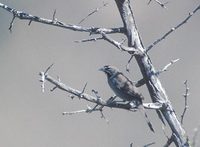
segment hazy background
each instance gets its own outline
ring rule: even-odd
[[[49,74],[55,77],[58,75],[63,82],[75,88],[80,89],[88,82],[86,92],[90,94],[92,89],[98,90],[100,95],[106,99],[113,95],[106,82],[106,76],[97,69],[106,64],[111,64],[116,66],[125,72],[125,66],[129,57],[128,53],[121,52],[107,42],[103,41],[84,43],[74,43],[75,40],[86,39],[89,37],[87,33],[76,32],[33,22],[29,27],[27,21],[15,20],[12,33],[8,31],[9,24],[13,15],[0,8],[0,121],[0,147],[78,147],[82,146],[95,147],[128,147],[132,141],[136,147],[152,142],[156,142],[155,147],[159,147],[166,142],[166,138],[163,133],[162,129],[162,125],[155,112],[150,110],[148,114],[152,122],[156,132],[155,134],[151,133],[144,120],[143,116],[139,113],[132,113],[128,111],[104,108],[104,114],[109,121],[108,125],[105,120],[100,118],[100,113],[96,112],[91,114],[80,114],[72,116],[63,116],[61,112],[86,109],[87,105],[94,106],[82,100],[71,100],[66,92],[56,90],[50,93],[49,89],[53,87],[50,83],[46,83],[46,91],[42,94],[39,79],[39,72],[46,69],[50,64],[55,63]],[[182,95],[185,90],[183,83],[187,78],[190,89],[190,95],[188,99],[189,108],[184,119],[184,127],[191,139],[195,129],[200,123],[199,91],[200,57],[199,53],[200,29],[200,11],[194,15],[190,21],[159,44],[149,53],[156,69],[160,69],[173,59],[180,58],[181,60],[160,76],[160,78],[174,107],[179,118],[183,110],[184,100]],[[199,5],[200,0],[170,0],[167,9],[163,9],[153,1],[148,7],[147,0],[134,0],[132,3],[137,25],[145,45],[147,46],[167,31],[186,17],[188,13]],[[76,24],[84,17],[96,8],[102,6],[103,0],[75,0],[59,0],[55,1],[43,0],[1,0],[1,2],[20,10],[39,16],[47,18],[52,18],[53,10],[57,10],[56,17],[60,20],[67,23]],[[105,0],[110,4],[83,22],[82,25],[87,26],[114,27],[118,27],[122,25],[114,0]],[[137,80],[141,78],[141,74],[134,60],[131,64],[131,74],[125,73],[133,80]],[[145,85],[141,90],[145,96],[145,102],[151,102]],[[120,37],[114,37],[120,41],[124,36],[120,35]],[[170,135],[169,129],[166,134]]]

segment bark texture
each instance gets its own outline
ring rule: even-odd
[[[130,1],[128,0],[115,0],[116,3],[123,22],[125,31],[125,35],[127,36],[128,41],[128,45],[129,47],[133,47],[143,53],[142,55],[135,55],[135,57],[144,79],[145,79],[147,87],[149,91],[151,98],[153,102],[158,102],[163,103],[163,106],[161,110],[162,114],[166,120],[172,131],[173,137],[174,135],[173,140],[176,145],[177,146],[182,147],[186,147],[190,146],[188,142],[188,139],[185,131],[181,125],[181,124],[177,118],[172,106],[164,89],[161,84],[160,80],[156,74],[156,70],[155,70],[150,58],[146,52],[146,50],[143,45],[138,32],[136,26],[133,13],[130,6]]]

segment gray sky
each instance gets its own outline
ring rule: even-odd
[[[162,125],[155,112],[151,110],[147,112],[152,122],[156,132],[155,134],[151,133],[148,128],[141,113],[133,113],[126,111],[106,108],[103,113],[109,121],[108,125],[105,120],[100,118],[100,113],[84,114],[80,114],[72,116],[63,116],[61,112],[85,109],[87,105],[94,106],[82,100],[71,100],[66,92],[58,90],[51,92],[49,90],[53,85],[46,83],[46,93],[41,92],[38,73],[54,62],[55,64],[49,74],[55,77],[59,76],[63,82],[77,89],[82,89],[85,83],[88,82],[86,92],[90,94],[92,89],[98,90],[100,95],[106,99],[113,95],[106,82],[106,76],[97,69],[106,64],[110,64],[116,66],[125,72],[125,66],[129,58],[127,53],[121,52],[107,42],[103,41],[84,43],[74,43],[75,40],[86,39],[89,37],[87,33],[81,33],[32,22],[30,27],[26,21],[15,20],[12,34],[8,30],[9,24],[12,18],[11,14],[0,8],[0,70],[1,68],[0,85],[0,146],[5,147],[67,147],[65,146],[77,147],[84,146],[105,147],[116,146],[114,147],[128,146],[132,141],[136,147],[156,141],[155,147],[159,147],[165,143],[166,139],[162,130]],[[184,119],[184,127],[191,139],[193,135],[193,129],[200,124],[200,119],[199,114],[200,110],[199,103],[200,64],[199,51],[200,13],[198,12],[190,21],[181,28],[172,34],[165,40],[152,49],[149,54],[156,69],[164,67],[170,60],[180,58],[181,60],[174,65],[165,73],[160,76],[161,81],[174,107],[179,118],[183,110],[184,100],[182,96],[185,90],[183,83],[187,78],[190,89],[190,95],[188,99],[189,108]],[[146,0],[134,0],[132,4],[135,15],[137,25],[144,43],[147,46],[167,31],[186,17],[190,11],[197,7],[200,0],[180,0],[170,1],[165,10],[153,2],[148,6]],[[37,0],[2,0],[1,2],[20,10],[39,16],[47,18],[52,18],[53,10],[57,10],[56,18],[62,21],[71,24],[76,24],[94,9],[102,5],[103,1],[96,0],[78,1],[70,0],[66,1],[62,0],[52,1],[45,0],[41,1]],[[87,19],[82,25],[87,26],[116,27],[123,26],[115,4],[113,0],[107,0],[109,5]],[[137,81],[141,76],[139,69],[134,60],[131,64],[131,74],[125,73],[130,79]],[[140,90],[145,96],[145,102],[151,102],[146,87],[144,86]],[[121,35],[117,36],[112,35],[112,37],[119,41],[125,37]],[[167,128],[166,133],[170,136],[170,132]]]

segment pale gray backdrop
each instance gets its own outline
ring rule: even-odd
[[[78,147],[82,146],[95,147],[128,147],[132,141],[136,147],[152,142],[156,142],[155,147],[159,147],[167,141],[162,130],[162,125],[154,110],[147,112],[154,126],[156,133],[151,133],[144,120],[143,116],[139,113],[133,113],[123,110],[109,109],[105,109],[104,113],[109,121],[108,125],[104,119],[101,119],[99,113],[85,114],[80,114],[68,117],[62,115],[62,111],[69,111],[85,109],[87,105],[93,106],[82,100],[71,100],[66,93],[59,90],[52,92],[48,91],[53,86],[46,83],[46,92],[42,94],[40,86],[38,72],[43,70],[52,63],[56,63],[49,73],[55,77],[58,75],[62,81],[75,88],[82,89],[86,81],[88,84],[86,92],[91,94],[92,89],[98,90],[100,95],[105,98],[109,98],[113,94],[106,82],[104,74],[97,69],[106,64],[111,64],[116,66],[125,72],[125,65],[130,56],[127,53],[121,52],[105,41],[101,41],[78,44],[73,41],[88,38],[88,34],[71,31],[33,22],[29,27],[27,21],[23,21],[15,20],[12,34],[8,30],[9,24],[12,18],[11,14],[0,8],[0,121],[0,147]],[[157,69],[161,68],[173,59],[180,58],[181,60],[160,76],[161,81],[167,92],[179,118],[182,112],[184,103],[183,97],[184,89],[183,81],[187,79],[190,87],[189,108],[185,117],[184,127],[191,139],[195,129],[200,123],[199,90],[200,58],[199,51],[200,13],[198,12],[190,21],[149,52],[153,63]],[[169,1],[167,9],[163,9],[153,1],[148,7],[147,0],[136,0],[130,2],[134,3],[133,8],[139,31],[146,46],[148,45],[186,17],[190,11],[194,9],[200,2],[200,0],[179,0]],[[20,10],[36,15],[47,18],[52,18],[53,10],[57,10],[56,17],[63,22],[76,24],[91,11],[102,5],[103,1],[99,0],[76,1],[72,0],[59,0],[55,1],[43,0],[2,0],[1,2]],[[122,25],[114,0],[105,0],[110,4],[81,24],[85,26],[118,27]],[[126,73],[133,81],[142,78],[134,59],[131,65],[131,74]],[[141,90],[145,96],[145,102],[151,102],[145,86]],[[123,36],[118,37],[114,37],[120,41]],[[170,135],[169,129],[166,134]]]

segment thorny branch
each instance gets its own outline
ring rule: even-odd
[[[172,28],[167,32],[160,38],[156,40],[150,45],[146,48],[147,53],[150,49],[151,49],[157,44],[163,40],[173,32],[182,26],[186,23],[187,23],[188,20],[200,9],[200,5],[190,13],[189,14],[184,20],[174,27]]]
[[[48,19],[36,16],[26,13],[22,11],[17,10],[8,6],[4,4],[0,3],[0,7],[4,9],[13,14],[13,16],[12,20],[10,24],[9,30],[12,31],[13,23],[16,17],[17,18],[24,20],[29,20],[29,25],[30,25],[32,21],[50,25],[67,29],[75,31],[85,32],[89,32],[91,34],[99,34],[98,29],[103,29],[105,33],[109,34],[112,33],[123,33],[124,31],[124,29],[122,27],[118,28],[105,28],[89,27],[85,27],[77,25],[71,24],[66,24],[63,22],[56,19],[55,14],[56,16],[56,11],[54,11],[52,19]]]
[[[186,79],[184,83],[185,87],[185,94],[183,94],[184,100],[184,108],[183,112],[181,116],[181,124],[183,124],[183,120],[186,112],[188,108],[187,100],[189,95],[189,91],[188,82]]]
[[[98,106],[102,106],[99,108],[95,108],[91,110],[97,111],[103,109],[101,108],[103,106],[113,108],[118,108],[127,110],[132,111],[136,110],[137,108],[137,106],[132,103],[122,103],[112,100],[112,102],[109,98],[107,101],[104,101],[101,97],[96,95],[95,97],[87,94],[85,92],[86,84],[84,87],[82,91],[77,90],[70,87],[60,82],[62,81],[58,80],[57,80],[48,75],[46,72],[41,72],[38,74],[42,77],[41,78],[40,82],[42,82],[42,89],[44,92],[44,83],[47,81],[51,83],[56,86],[56,88],[60,89],[61,90],[65,91],[73,95],[79,97],[77,98],[83,99],[87,101],[91,102],[97,105]],[[143,104],[144,108],[149,109],[160,109],[162,106],[162,104],[158,103],[145,103]],[[85,110],[80,112],[88,112],[89,109]],[[51,66],[53,65],[49,66],[49,67],[53,67]],[[49,71],[50,68],[48,68]]]

